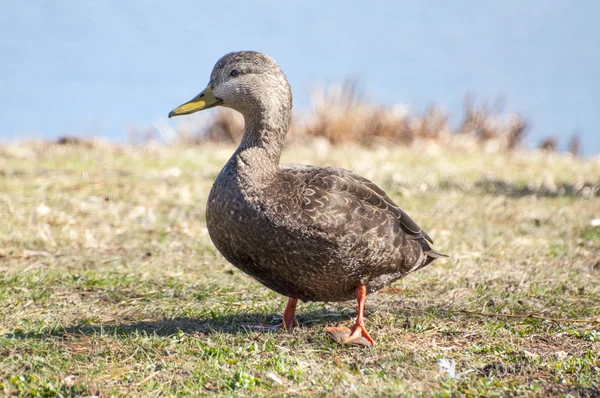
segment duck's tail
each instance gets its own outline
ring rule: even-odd
[[[410,271],[412,272],[416,271],[428,265],[435,260],[441,258],[448,258],[449,256],[433,249],[427,244],[426,243],[426,248],[424,248],[424,253],[426,256],[425,260],[421,265]]]
[[[431,261],[438,258],[447,258],[450,256],[432,249],[428,249],[430,250],[424,252],[425,255],[431,259]]]

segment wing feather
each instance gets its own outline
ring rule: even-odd
[[[396,204],[392,200],[383,190],[374,183],[367,179],[347,170],[331,167],[321,168],[306,166],[288,165],[287,170],[302,177],[304,181],[303,202],[303,209],[310,213],[313,218],[323,218],[330,219],[329,215],[344,211],[344,212],[357,210],[362,204],[378,210],[378,216],[387,219],[389,214],[396,218],[400,228],[405,232],[407,238],[416,240],[423,239],[433,243],[432,239],[425,233],[411,217]],[[331,213],[321,212],[326,207]]]

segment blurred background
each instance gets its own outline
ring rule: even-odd
[[[200,2],[189,0],[167,2],[152,0],[126,2],[109,0],[92,4],[62,0],[4,3],[0,15],[0,142],[31,138],[54,139],[65,136],[99,136],[126,143],[136,131],[164,138],[169,131],[179,132],[181,121],[166,119],[169,110],[193,97],[205,86],[215,61],[229,51],[252,49],[274,56],[286,73],[294,90],[296,115],[311,114],[320,102],[342,97],[363,101],[425,121],[430,113],[451,131],[464,130],[465,119],[475,119],[478,112],[510,115],[513,131],[527,148],[548,145],[562,151],[575,144],[584,156],[600,153],[600,80],[597,75],[600,70],[600,3],[593,1],[546,0],[514,1],[379,1],[353,4],[343,1],[243,1]],[[205,120],[211,116],[204,113],[197,118]]]

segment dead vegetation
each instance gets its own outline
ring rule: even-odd
[[[355,81],[349,80],[313,92],[310,111],[295,114],[288,139],[289,143],[306,143],[315,139],[325,139],[330,145],[355,144],[367,147],[379,145],[400,145],[411,146],[436,145],[443,148],[466,151],[504,152],[521,149],[528,130],[528,122],[518,113],[503,113],[501,102],[475,101],[471,96],[465,99],[462,120],[456,129],[449,125],[449,115],[440,107],[432,105],[421,114],[416,114],[403,105],[385,106],[367,101]],[[238,143],[243,129],[243,118],[235,112],[221,107],[211,118],[193,116],[181,121],[176,130],[165,135],[162,131],[171,127],[156,126],[161,136],[168,136],[172,143],[185,144],[197,144],[205,142]],[[540,148],[547,151],[558,151],[558,141],[551,136],[539,143]],[[568,150],[577,157],[580,152],[580,139],[578,134],[574,134],[568,144]],[[147,131],[143,136],[148,137]]]

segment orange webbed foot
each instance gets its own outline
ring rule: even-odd
[[[355,324],[351,329],[351,335],[342,341],[347,344],[352,343],[356,343],[356,342],[364,340],[368,342],[367,346],[373,346],[374,341],[368,333],[365,328],[363,324]]]
[[[366,299],[366,294],[367,290],[365,285],[359,285],[355,290],[358,306],[358,313],[355,325],[351,328],[341,327],[328,327],[323,330],[326,333],[336,341],[341,343],[359,345],[371,347],[374,343],[374,341],[368,333],[364,325],[364,307]]]
[[[327,327],[323,329],[323,333],[324,332],[329,335],[332,339],[339,343],[343,343],[345,339],[349,337],[350,336],[352,332],[349,328],[345,327]]]
[[[339,343],[364,346],[370,347],[374,345],[374,340],[370,336],[364,327],[365,326],[355,325],[351,328],[343,327],[327,327],[322,330],[329,335],[332,339]]]

